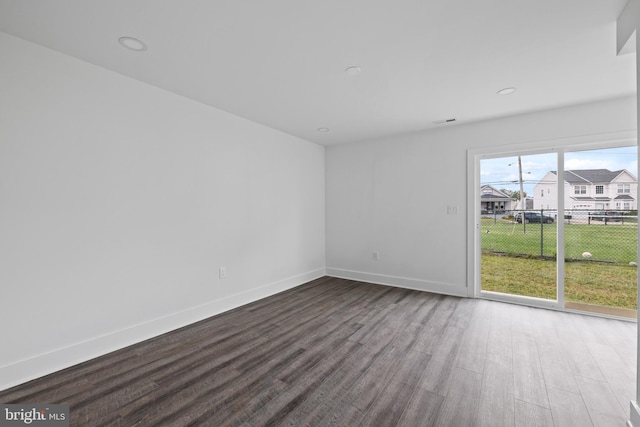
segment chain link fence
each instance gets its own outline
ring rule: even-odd
[[[584,260],[636,265],[637,260],[637,211],[585,210],[565,210],[564,220],[565,260],[570,261]],[[542,210],[506,211],[483,214],[481,218],[482,234],[481,242],[483,252],[524,257],[557,258],[557,232],[558,212],[554,210]]]

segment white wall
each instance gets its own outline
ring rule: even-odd
[[[530,148],[551,147],[558,142],[553,139],[589,136],[592,141],[595,135],[636,129],[635,96],[578,106],[464,125],[456,125],[435,130],[328,148],[326,154],[326,173],[327,271],[330,275],[458,295],[467,295],[467,211],[468,207],[467,176],[471,171],[467,170],[467,150],[502,146],[506,151],[515,144]],[[447,215],[447,206],[457,207],[457,215]],[[379,261],[372,260],[372,251],[379,251]],[[574,138],[578,144],[582,138]]]
[[[72,364],[316,278],[324,274],[324,148],[60,54],[0,33],[0,323],[3,327],[0,348],[0,389]],[[218,279],[218,266],[226,266],[228,278]]]

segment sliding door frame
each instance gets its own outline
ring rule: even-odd
[[[558,189],[558,218],[564,218],[564,185],[560,185],[564,180],[564,156],[566,152],[611,148],[637,145],[636,131],[619,132],[550,140],[519,144],[473,149],[467,150],[467,268],[467,296],[477,298],[481,298],[565,311],[573,311],[564,309],[564,262],[557,262],[564,259],[564,220],[557,221],[557,247],[556,278],[557,300],[551,300],[491,292],[482,292],[481,287],[481,247],[480,224],[481,211],[480,190],[480,163],[482,159],[486,159],[520,155],[528,155],[546,153],[557,153]]]

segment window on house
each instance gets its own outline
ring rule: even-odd
[[[544,190],[541,190],[541,197],[544,197]]]
[[[586,185],[576,185],[574,188],[574,194],[586,194]]]
[[[604,186],[602,185],[596,185],[595,190],[596,190],[596,194],[604,194]]]
[[[626,183],[628,184],[618,184],[618,193],[622,194],[626,194],[630,193],[630,184]]]

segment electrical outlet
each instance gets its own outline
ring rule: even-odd
[[[372,260],[377,261],[379,260],[379,252],[377,251],[373,251],[372,254]]]
[[[447,206],[447,214],[450,215],[457,215],[457,206],[453,206],[449,205],[451,206]]]
[[[219,270],[219,278],[221,279],[225,279],[227,276],[226,267],[220,267]]]

